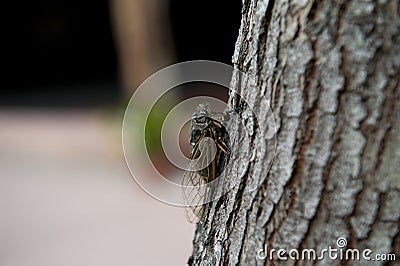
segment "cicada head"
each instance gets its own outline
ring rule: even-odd
[[[211,120],[210,118],[211,110],[209,103],[205,102],[200,104],[199,104],[192,116],[191,120],[190,129],[190,137],[189,141],[192,147],[196,146],[195,145],[199,140],[201,136],[203,131],[209,124]]]
[[[194,113],[193,114],[192,119],[197,117],[210,116],[211,112],[211,108],[209,103],[208,102],[204,102],[200,104],[199,104]]]

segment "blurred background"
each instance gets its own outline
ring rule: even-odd
[[[206,59],[230,64],[240,24],[241,1],[119,0],[88,0],[84,1],[64,0],[42,0],[38,1],[9,1],[3,4],[1,20],[1,62],[3,66],[0,82],[1,93],[0,102],[0,266],[41,265],[184,265],[191,252],[194,227],[185,220],[183,209],[166,205],[150,197],[137,186],[125,165],[121,144],[121,128],[124,108],[136,87],[157,70],[174,63],[190,60]],[[178,87],[169,97],[168,106],[194,95],[207,95],[227,101],[228,93],[209,86],[192,84]],[[161,169],[168,171],[164,158],[159,159],[159,135],[155,134],[145,141]],[[156,116],[149,125],[156,128],[162,118]]]

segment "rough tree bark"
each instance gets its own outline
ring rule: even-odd
[[[252,159],[238,162],[247,169],[244,175],[240,175],[233,169],[228,169],[228,177],[240,179],[239,184],[226,196],[212,203],[206,218],[197,228],[194,240],[194,252],[188,263],[195,265],[254,265],[275,264],[268,257],[264,260],[257,259],[257,251],[267,245],[269,249],[276,248],[293,249],[336,247],[338,237],[345,237],[348,241],[347,248],[371,249],[375,253],[396,253],[399,261],[400,237],[400,180],[397,168],[400,164],[400,84],[400,28],[399,1],[395,0],[274,0],[244,0],[242,11],[242,21],[233,59],[234,66],[249,75],[241,78],[238,70],[233,73],[232,86],[240,93],[247,94],[256,107],[259,99],[251,96],[252,92],[248,85],[250,78],[254,80],[258,89],[267,98],[278,129],[270,135],[265,124],[268,110],[257,108],[257,124],[250,115],[244,121],[244,125],[234,121],[232,127],[237,138],[258,133],[267,138],[267,146],[259,148],[256,138],[249,136],[251,144],[240,148],[242,154],[256,151]],[[246,189],[253,180],[249,179],[250,174],[265,181],[253,192]],[[256,174],[272,160],[273,164],[265,177]],[[232,94],[230,100],[231,108],[237,107],[238,99]],[[271,139],[276,138],[276,157],[272,155],[274,148]],[[233,156],[232,160],[242,160],[240,155]],[[336,264],[340,261],[325,261]]]

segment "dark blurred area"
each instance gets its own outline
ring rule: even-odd
[[[0,82],[1,89],[0,106],[88,107],[113,105],[130,95],[134,88],[155,71],[169,64],[188,60],[205,59],[223,62],[230,64],[240,23],[240,1],[138,1],[115,0],[59,1],[41,0],[43,1],[8,1],[2,12],[2,51],[1,60],[3,67],[2,78]]]
[[[41,1],[8,1],[8,9],[3,9],[3,15],[7,17],[8,23],[3,25],[2,57],[3,73],[1,81],[2,95],[0,101],[1,105],[66,106],[81,106],[114,102],[120,97],[120,92],[116,83],[117,77],[117,68],[116,55],[112,37],[108,1],[54,1],[45,0]]]
[[[234,45],[236,41],[240,24],[241,11],[241,1],[192,1],[170,0],[171,4],[170,13],[171,22],[172,26],[173,38],[175,44],[178,61],[197,60],[201,59],[217,61],[230,64],[234,49]]]

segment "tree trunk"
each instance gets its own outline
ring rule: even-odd
[[[207,217],[198,224],[194,240],[194,252],[188,263],[195,265],[268,265],[278,263],[276,259],[256,257],[260,249],[312,249],[337,248],[337,238],[347,239],[347,249],[371,249],[373,253],[396,253],[398,262],[400,245],[400,180],[397,168],[400,164],[400,85],[400,33],[399,0],[295,0],[289,1],[245,0],[242,9],[242,20],[233,60],[235,70],[231,84],[236,92],[246,96],[254,107],[257,119],[247,114],[251,111],[245,105],[241,121],[232,121],[230,134],[239,139],[247,135],[250,144],[233,150],[232,161],[245,169],[244,175],[233,169],[227,169],[227,177],[239,180],[237,185],[226,195],[208,206]],[[270,133],[268,109],[262,106],[258,97],[252,97],[256,90],[265,97],[272,110],[277,129]],[[231,92],[229,105],[235,109],[241,104],[238,98]],[[255,181],[263,184],[255,189],[248,189]],[[327,258],[322,262],[337,264],[342,262]],[[318,261],[298,261],[299,264],[312,264]],[[261,145],[258,136],[263,136],[267,144]],[[284,263],[295,264],[295,259]],[[250,85],[252,79],[257,86]]]

